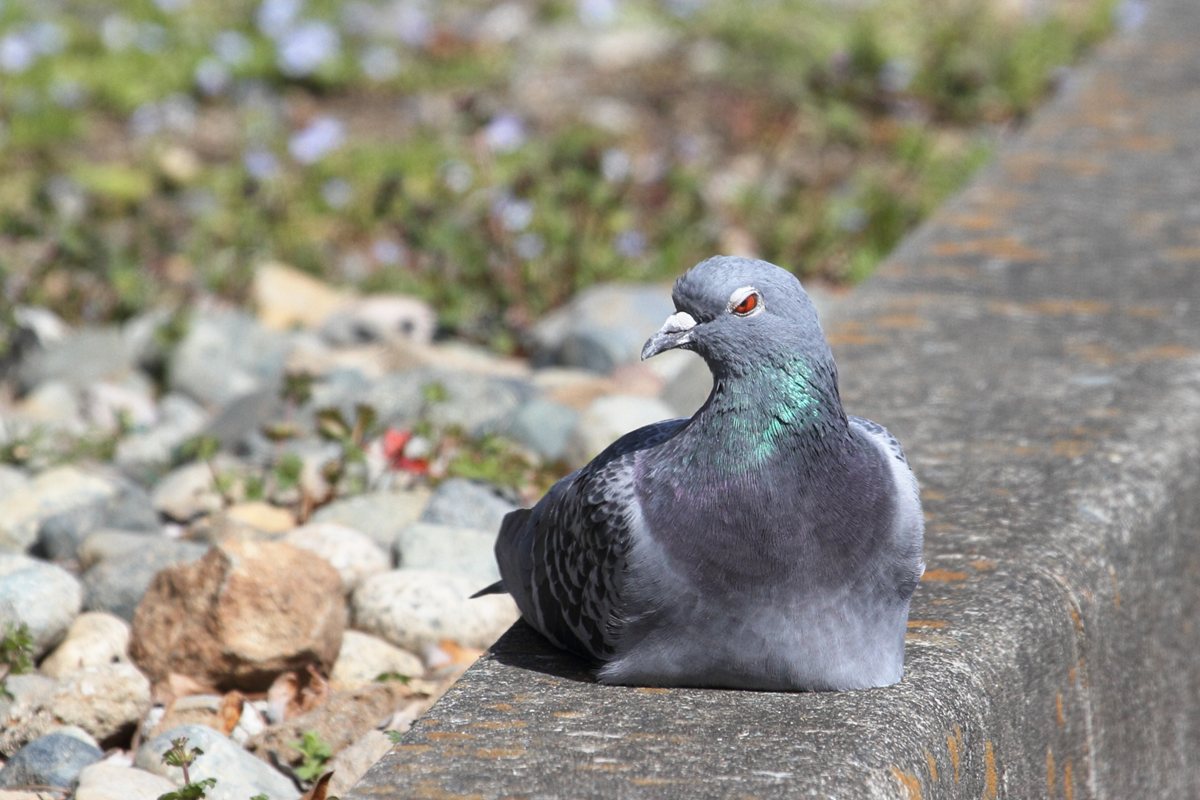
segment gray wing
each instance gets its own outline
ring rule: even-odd
[[[505,517],[495,548],[504,587],[512,594],[526,621],[558,646],[603,662],[613,655],[622,617],[622,592],[632,527],[640,517],[634,490],[634,468],[639,452],[668,440],[687,420],[680,419],[658,423],[626,434],[584,467],[559,481],[533,509],[519,509]]]
[[[856,428],[888,458],[895,494],[895,509],[893,529],[894,542],[898,553],[897,572],[898,591],[905,598],[911,596],[924,572],[923,547],[924,519],[920,501],[918,484],[898,440],[882,425],[861,417],[848,416],[851,426]]]

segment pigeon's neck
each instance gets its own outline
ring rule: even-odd
[[[845,434],[848,423],[837,391],[836,375],[831,361],[813,361],[797,357],[780,363],[753,364],[736,370],[714,368],[714,388],[708,400],[694,417],[690,428],[715,444],[731,464],[755,465],[793,454],[807,459],[824,443]]]

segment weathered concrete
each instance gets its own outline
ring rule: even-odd
[[[912,606],[906,680],[895,688],[838,694],[791,694],[614,688],[591,684],[576,663],[552,651],[521,625],[513,630],[373,769],[347,798],[498,797],[614,797],[1065,798],[1200,797],[1200,392],[1200,38],[1200,5],[1191,0],[1159,0],[1143,30],[1112,42],[961,197],[937,214],[846,304],[845,319],[831,326],[848,408],[884,422],[904,441],[923,485],[929,521],[926,576]]]

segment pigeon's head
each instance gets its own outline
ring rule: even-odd
[[[645,344],[641,357],[645,359],[669,349],[682,348],[697,352],[716,370],[751,368],[754,364],[774,365],[800,356],[811,361],[832,360],[812,302],[796,277],[788,271],[764,261],[739,257],[717,256],[700,262],[676,281],[672,295],[676,311]]]

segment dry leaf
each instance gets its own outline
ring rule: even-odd
[[[328,786],[335,772],[331,771],[319,777],[316,782],[299,800],[326,800],[328,788]]]
[[[219,711],[219,717],[222,732],[228,735],[235,729],[241,717],[246,697],[239,692],[235,690],[225,694],[222,699]]]

